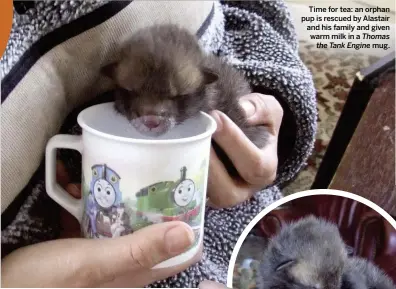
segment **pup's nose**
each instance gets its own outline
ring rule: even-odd
[[[151,129],[155,128],[159,126],[159,122],[155,121],[148,121],[144,122],[145,126]]]
[[[159,117],[151,116],[145,116],[143,120],[143,123],[147,128],[152,129],[153,129],[159,126],[160,124],[160,119]]]

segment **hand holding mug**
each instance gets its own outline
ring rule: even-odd
[[[269,136],[267,145],[261,149],[257,148],[244,134],[240,128],[228,117],[223,113],[215,110],[212,114],[217,123],[217,130],[213,136],[214,140],[224,151],[228,156],[240,174],[241,178],[235,180],[231,177],[213,149],[211,151],[208,186],[208,196],[212,206],[221,208],[234,206],[248,199],[256,192],[260,189],[270,184],[275,180],[278,162],[277,149],[279,131],[283,115],[283,109],[277,100],[273,96],[254,93],[241,97],[240,103],[246,114],[249,125],[264,125],[268,127]]]
[[[92,240],[79,238],[71,239],[63,239],[36,244],[18,249],[3,259],[1,268],[2,282],[2,287],[50,287],[54,288],[67,287],[143,287],[155,281],[169,277],[185,269],[197,260],[191,260],[187,263],[170,268],[166,268],[155,270],[150,269],[155,265],[179,254],[186,250],[193,242],[194,237],[191,228],[182,222],[168,222],[149,226],[129,235],[114,239]]]

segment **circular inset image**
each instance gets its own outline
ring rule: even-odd
[[[274,203],[261,212],[246,228],[239,239],[233,252],[229,266],[227,287],[245,289],[255,288],[260,289],[286,289],[290,288],[313,289],[375,289],[396,289],[396,220],[374,203],[354,194],[331,190],[317,190],[293,194]]]

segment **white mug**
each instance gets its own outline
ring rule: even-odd
[[[77,120],[82,129],[82,135],[56,135],[49,140],[46,149],[46,188],[48,195],[78,219],[81,225],[82,236],[86,238],[111,238],[131,233],[147,225],[180,219],[190,225],[195,233],[195,242],[187,251],[154,267],[159,268],[174,266],[185,262],[195,256],[203,239],[203,229],[211,138],[216,129],[216,122],[208,115],[202,112],[198,115],[173,128],[170,132],[155,138],[141,135],[130,123],[127,119],[116,112],[111,102],[88,107],[79,114]],[[57,148],[62,148],[78,150],[82,156],[82,199],[77,199],[68,194],[56,181],[56,152]]]

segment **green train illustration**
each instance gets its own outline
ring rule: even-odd
[[[186,222],[189,222],[199,217],[201,206],[197,202],[195,195],[197,193],[195,183],[190,179],[186,178],[187,167],[181,167],[181,178],[177,181],[168,181],[160,182],[147,186],[136,193],[136,197],[137,201],[136,206],[136,216],[144,221],[151,223],[155,223],[178,220]]]

